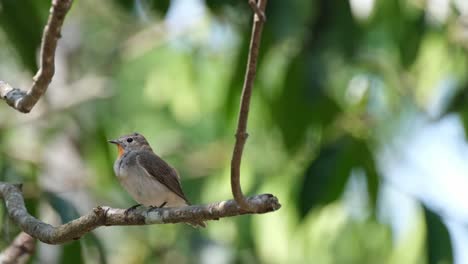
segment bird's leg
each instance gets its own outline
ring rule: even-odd
[[[126,215],[124,216],[128,216],[129,213],[139,207],[143,205],[139,204],[135,204],[137,205],[134,205],[125,210],[124,214]]]
[[[167,203],[168,202],[164,202],[159,206],[150,206],[150,210],[161,208],[163,208]]]

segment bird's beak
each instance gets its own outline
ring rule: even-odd
[[[108,142],[113,144],[120,145],[119,141],[117,140],[108,140]]]

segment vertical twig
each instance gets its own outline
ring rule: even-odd
[[[254,5],[258,8],[253,8],[254,12],[253,26],[251,38],[246,72],[243,87],[236,135],[236,139],[231,162],[231,187],[234,198],[241,208],[248,211],[252,211],[256,209],[253,208],[247,203],[240,186],[240,168],[243,150],[248,135],[246,131],[253,84],[255,78],[259,49],[263,27],[265,20],[265,11],[267,0],[258,0],[257,4],[256,2],[251,0],[249,2],[251,6]]]
[[[55,71],[54,65],[55,55],[58,40],[61,36],[61,29],[66,15],[71,7],[73,0],[53,0],[47,24],[44,28],[41,44],[40,59],[40,67],[33,79],[33,83],[31,87],[27,92],[20,89],[11,87],[8,83],[0,80],[0,97],[4,99],[10,106],[23,113],[29,113],[40,98],[46,91],[51,81]]]

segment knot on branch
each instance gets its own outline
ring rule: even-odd
[[[21,101],[24,97],[26,94],[26,92],[20,89],[16,88],[14,88],[7,83],[5,82],[0,81],[0,94],[3,99],[11,106],[18,109],[18,110],[23,113],[27,113],[31,110],[23,107],[22,106]]]
[[[266,211],[265,212],[275,211],[281,208],[281,205],[277,197],[271,194],[263,194],[261,195],[252,197],[248,199],[248,201],[251,199],[255,199],[259,200],[259,203],[263,205]]]
[[[237,132],[236,135],[235,135],[238,140],[241,140],[246,141],[247,137],[248,139],[249,134],[245,132]]]
[[[7,101],[7,102],[10,106],[15,107],[19,104],[20,99],[26,95],[26,92],[21,90],[17,88],[14,88],[9,84],[3,81],[0,81],[0,96]]]
[[[241,210],[252,213],[265,213],[275,211],[281,208],[281,204],[279,203],[278,198],[271,194],[263,194],[259,195],[247,198],[245,201],[247,208],[243,208],[242,206],[238,205],[240,210]]]
[[[105,216],[106,212],[101,206],[97,206],[99,207],[93,208],[94,215],[95,214],[98,219],[104,219],[105,221]]]

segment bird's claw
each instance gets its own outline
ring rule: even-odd
[[[157,206],[151,206],[149,207],[151,211],[152,210],[162,208],[167,204],[167,202],[163,202],[161,205]]]
[[[141,206],[141,204],[137,204],[133,206],[132,206],[127,209],[126,209],[124,213],[126,217],[127,217],[129,213],[133,211],[137,208]]]

